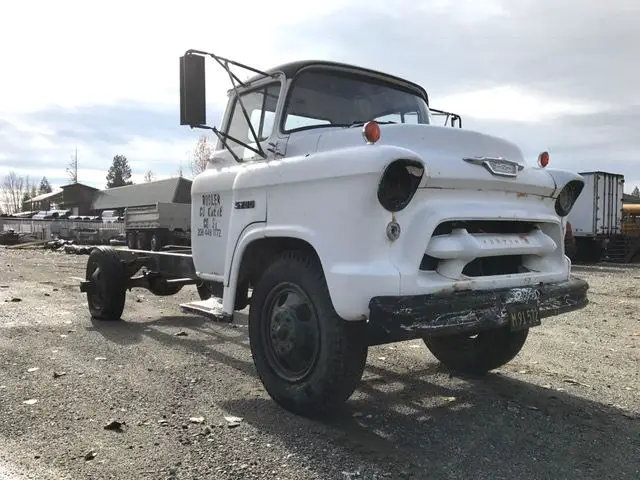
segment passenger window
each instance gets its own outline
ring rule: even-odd
[[[404,114],[404,123],[411,124],[419,124],[419,117],[418,112],[408,112]]]
[[[280,83],[276,84],[271,84],[256,90],[241,95],[242,103],[246,110],[259,141],[263,141],[269,137],[273,131],[275,111],[280,93]],[[255,142],[249,126],[243,113],[240,103],[236,100],[227,132],[230,136],[251,146],[255,146]],[[242,157],[247,156],[239,150],[249,150],[231,140],[228,140],[228,144],[236,153]]]

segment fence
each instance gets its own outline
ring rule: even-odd
[[[124,222],[100,222],[78,221],[63,219],[48,220],[32,219],[29,218],[25,219],[6,217],[0,217],[0,232],[12,230],[16,232],[32,236],[39,240],[47,240],[55,237],[74,240],[80,242],[86,241],[88,242],[107,243],[110,239],[118,236],[124,233]]]

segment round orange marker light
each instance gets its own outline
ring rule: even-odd
[[[372,144],[380,140],[381,132],[379,124],[375,121],[369,121],[363,125],[363,136],[367,142],[367,143]]]
[[[549,164],[550,156],[549,158],[549,153],[546,151],[543,152],[538,155],[538,163],[541,167],[545,167]]]

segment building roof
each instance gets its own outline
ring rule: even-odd
[[[112,188],[103,190],[96,192],[92,205],[92,210],[97,210],[114,209],[138,206],[152,205],[158,202],[190,203],[190,199],[191,181],[182,177],[174,177],[157,181]]]
[[[77,183],[73,183],[61,186],[60,188],[64,190],[65,189],[73,187],[79,188],[78,187],[89,190],[97,191],[100,189],[91,186],[75,182]]]
[[[46,200],[57,196],[63,193],[61,189],[58,189],[51,192],[38,195],[27,200],[24,202],[38,202]]]

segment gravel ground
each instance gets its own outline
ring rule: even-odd
[[[195,287],[185,287],[176,297],[155,297],[142,289],[130,292],[122,323],[92,322],[74,276],[82,278],[87,257],[34,250],[0,250],[0,479],[40,478],[45,479],[236,479],[241,478],[316,479],[449,478],[453,479],[580,478],[640,479],[640,314],[637,290],[640,266],[574,266],[574,271],[590,282],[590,307],[547,322],[532,331],[523,352],[511,363],[481,379],[453,377],[438,364],[420,341],[371,348],[361,388],[331,420],[316,422],[300,418],[280,409],[268,398],[256,376],[249,351],[245,315],[240,314],[236,325],[216,325],[201,318],[179,314],[178,303],[197,298]],[[111,421],[123,423],[120,431],[103,428]]]

